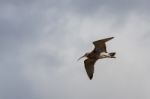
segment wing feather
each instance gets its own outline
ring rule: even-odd
[[[86,59],[84,62],[86,71],[88,76],[90,80],[93,78],[94,69],[94,65],[96,61],[97,60],[91,59]]]
[[[115,37],[109,37],[111,38],[107,38],[99,40],[93,42],[94,46],[95,46],[94,51],[95,52],[101,53],[102,52],[107,52],[106,45],[105,43],[110,40],[114,38]]]

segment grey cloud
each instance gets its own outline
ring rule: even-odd
[[[125,0],[127,1],[119,0],[112,0],[114,1],[110,0],[107,1],[103,0],[93,0],[95,1],[86,0],[86,2],[83,0],[75,0],[77,1],[72,1],[72,5],[73,4],[75,9],[77,9],[77,11],[81,12],[79,11],[83,11],[80,13],[87,13],[91,14],[91,12],[93,12],[97,13],[97,11],[98,11],[102,8],[106,13],[108,10],[108,13],[113,14],[113,13],[118,14],[123,14],[129,12],[141,10],[143,11],[147,10],[148,12],[147,8],[150,6],[146,5],[150,2],[146,0],[142,1],[144,0],[135,0],[137,1],[131,0]]]
[[[73,99],[89,99],[93,98],[97,99],[101,98],[106,99],[125,99],[129,98],[136,99],[149,99],[149,64],[149,46],[147,46],[149,41],[149,24],[148,1],[144,0],[143,1],[139,0],[124,1],[120,0],[106,1],[96,0],[92,1],[88,0],[65,0],[61,1],[57,0],[42,0],[44,1],[36,0],[16,0],[8,1],[1,1],[0,18],[0,46],[1,44],[0,53],[0,77],[1,81],[0,86],[1,97],[4,99],[26,99],[24,98],[32,99],[36,98],[43,99],[47,99],[51,98],[58,99]],[[115,38],[108,46],[109,50],[115,50],[117,53],[117,60],[102,60],[97,62],[93,80],[89,81],[85,72],[82,60],[80,62],[76,62],[77,58],[86,51],[92,49],[92,41],[108,36],[115,36]]]

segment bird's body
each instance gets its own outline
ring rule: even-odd
[[[109,37],[111,38],[106,38],[101,40],[95,41],[93,43],[95,47],[94,50],[89,53],[87,53],[83,56],[80,58],[78,59],[84,58],[82,57],[87,57],[87,58],[84,62],[86,71],[88,75],[88,76],[90,79],[90,81],[93,77],[94,70],[94,66],[95,62],[99,59],[106,58],[115,58],[115,52],[108,53],[106,49],[106,44],[105,43],[110,40],[114,38],[115,37]]]
[[[87,58],[92,59],[98,59],[107,58],[111,58],[111,57],[110,53],[103,52],[96,54],[98,53],[92,52],[88,54],[87,57]]]

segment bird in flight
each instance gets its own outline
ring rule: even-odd
[[[93,51],[86,53],[81,57],[77,60],[79,60],[84,57],[88,58],[84,61],[85,69],[90,80],[93,78],[94,69],[94,65],[95,63],[98,59],[109,58],[116,58],[115,55],[117,53],[114,52],[108,53],[106,47],[106,42],[114,38],[115,37],[109,37],[111,38],[107,38],[95,41],[93,43],[95,47],[93,50]]]

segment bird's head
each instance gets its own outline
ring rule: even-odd
[[[79,60],[83,58],[88,56],[89,54],[90,53],[86,53],[77,60]]]

